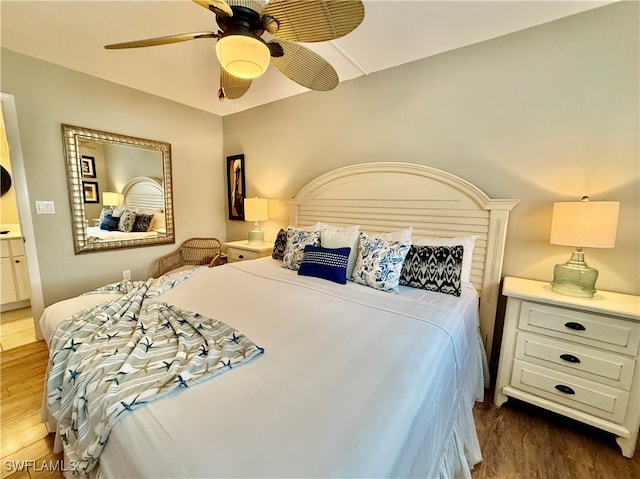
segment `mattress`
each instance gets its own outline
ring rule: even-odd
[[[469,470],[480,458],[471,411],[473,400],[483,398],[482,348],[478,336],[478,297],[472,286],[464,287],[461,297],[402,288],[399,294],[384,293],[352,282],[342,285],[311,277],[299,276],[271,257],[212,268],[202,268],[200,272],[156,299],[227,323],[252,339],[266,351],[259,359],[196,386],[151,403],[122,418],[113,429],[100,460],[98,477],[438,477],[469,476]],[[105,301],[114,295],[87,295],[48,307],[40,323],[46,337],[68,313]]]

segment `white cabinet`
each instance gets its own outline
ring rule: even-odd
[[[499,407],[511,396],[597,427],[615,434],[624,456],[633,457],[640,425],[640,297],[636,296],[600,291],[592,298],[575,298],[554,292],[548,283],[509,277],[504,279],[503,294],[508,297],[494,404]]]
[[[30,296],[30,292],[27,267],[24,252],[23,238],[13,238],[0,240],[1,271],[0,296],[0,304],[5,305],[12,303],[29,300]]]
[[[224,243],[227,249],[228,263],[253,259],[272,255],[274,243],[270,242],[266,242],[260,245],[251,245],[245,240],[242,241],[237,241]]]

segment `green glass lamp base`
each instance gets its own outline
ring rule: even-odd
[[[260,228],[258,222],[255,222],[252,229],[248,232],[248,244],[255,245],[260,245],[264,243],[264,232]]]
[[[596,291],[595,284],[599,271],[588,266],[584,260],[584,252],[578,247],[573,253],[571,257],[566,263],[555,265],[553,282],[551,284],[553,290],[562,294],[577,297],[584,297],[588,298],[592,297]]]

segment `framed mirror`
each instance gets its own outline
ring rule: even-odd
[[[63,124],[62,132],[75,254],[125,248],[140,247],[171,243],[175,243],[172,196],[171,144]]]

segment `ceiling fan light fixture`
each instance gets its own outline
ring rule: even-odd
[[[266,44],[251,36],[236,34],[222,37],[217,41],[216,48],[216,53],[222,68],[235,77],[246,79],[253,79],[262,75],[268,67],[270,62],[270,51]]]

